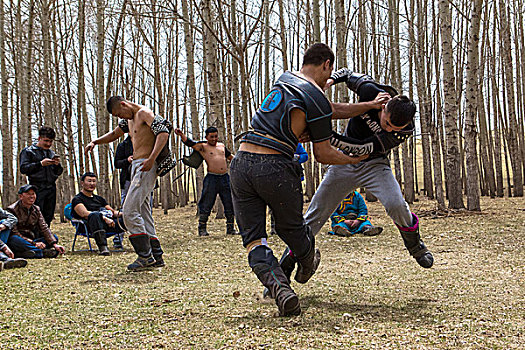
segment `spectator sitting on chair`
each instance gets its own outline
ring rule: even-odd
[[[20,258],[14,258],[14,254],[11,250],[5,243],[8,239],[11,233],[11,230],[15,224],[16,225],[17,221],[16,217],[12,214],[0,208],[0,271],[4,269],[24,267],[27,265],[27,260]]]
[[[16,257],[39,258],[54,258],[66,251],[63,246],[58,245],[58,237],[51,232],[38,206],[34,204],[36,199],[36,186],[28,184],[21,186],[18,192],[19,196],[19,200],[8,207],[7,210],[16,216],[18,222],[13,228],[7,243],[14,253]]]
[[[331,216],[332,223],[331,225],[333,230],[328,233],[347,237],[358,233],[362,233],[367,236],[374,236],[380,234],[384,228],[380,227],[374,227],[368,219],[368,210],[365,202],[362,196],[357,191],[353,191],[343,200]]]
[[[125,229],[122,218],[122,213],[115,210],[110,206],[104,198],[93,193],[96,189],[97,183],[97,176],[92,172],[87,172],[81,176],[81,192],[76,195],[72,200],[72,216],[76,219],[83,220],[87,225],[88,230],[95,239],[97,245],[99,250],[99,255],[110,256],[110,252],[107,246],[107,241],[106,232],[113,232],[117,234],[124,233]]]

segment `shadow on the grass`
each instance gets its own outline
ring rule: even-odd
[[[147,270],[138,272],[130,272],[128,271],[114,274],[103,278],[98,279],[94,279],[78,282],[82,285],[98,285],[102,283],[105,284],[110,283],[128,285],[137,285],[150,284],[154,282],[158,279],[158,273],[148,273],[151,271],[158,271],[158,269],[151,268]]]
[[[341,325],[342,322],[351,322],[356,319],[361,322],[380,323],[398,322],[410,324],[427,325],[433,323],[433,300],[416,298],[407,300],[405,305],[400,306],[381,304],[350,303],[335,301],[330,301],[328,297],[309,296],[301,298],[301,303],[302,315],[298,317],[269,317],[259,312],[255,311],[243,317],[225,320],[225,322],[233,326],[237,325],[241,319],[245,325],[256,327],[281,327],[283,322],[291,322],[295,325],[307,326],[313,329],[318,328],[325,330],[335,330],[334,326]],[[273,301],[269,299],[262,302],[264,304],[268,304],[268,311],[277,314],[277,309]],[[313,313],[317,315],[314,317],[301,317],[304,315],[308,315]],[[343,318],[343,314],[348,314],[348,321]]]
[[[334,317],[339,317],[346,313],[352,317],[356,317],[362,320],[373,322],[397,322],[416,321],[420,324],[426,324],[431,323],[434,307],[432,304],[433,300],[417,298],[406,300],[406,304],[397,306],[379,303],[373,304],[340,302],[336,301],[331,301],[324,297],[311,296],[307,296],[301,299],[301,304],[303,312],[308,312],[308,309],[313,308],[324,310],[325,314],[327,312],[335,313]]]
[[[76,256],[97,256],[98,254],[98,249],[96,248],[95,247],[93,251],[85,250],[67,251],[68,256],[69,255]],[[130,252],[134,252],[134,250],[130,248],[125,248],[121,249],[110,249],[111,254],[116,254]]]

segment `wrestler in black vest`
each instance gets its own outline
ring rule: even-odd
[[[332,132],[331,122],[332,110],[330,103],[324,94],[310,82],[288,71],[280,76],[252,119],[251,125],[253,129],[241,141],[255,144],[276,150],[292,158],[299,142],[297,138],[292,132],[290,115],[291,109],[298,108],[305,112],[307,126],[312,142],[319,142],[330,139]]]

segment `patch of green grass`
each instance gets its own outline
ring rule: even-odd
[[[344,238],[326,235],[328,225],[316,239],[322,254],[321,267],[307,285],[292,284],[301,299],[302,315],[290,318],[275,317],[277,309],[273,301],[261,299],[262,287],[251,271],[239,236],[225,236],[225,220],[209,220],[210,237],[198,237],[196,231],[195,206],[173,210],[166,216],[155,210],[158,233],[165,252],[166,268],[130,274],[125,267],[136,258],[126,240],[127,251],[103,257],[88,253],[69,253],[55,260],[31,260],[27,268],[3,271],[0,275],[2,302],[0,326],[0,344],[3,349],[87,349],[110,348],[133,349],[310,349],[314,348],[361,349],[441,349],[462,348],[525,349],[524,329],[525,271],[525,200],[520,198],[483,200],[483,214],[463,212],[435,217],[430,214],[434,204],[423,199],[412,208],[421,215],[422,237],[435,256],[435,266],[428,270],[420,268],[405,250],[399,234],[379,203],[371,203],[369,207],[373,222],[386,228],[380,236]],[[67,248],[71,247],[73,229],[69,224],[53,224],[52,228]],[[269,237],[270,244],[278,256],[285,246],[277,237]]]

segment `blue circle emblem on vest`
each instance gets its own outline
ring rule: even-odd
[[[260,108],[263,112],[271,112],[275,110],[280,104],[283,98],[282,90],[278,89],[274,89],[269,93],[263,101]]]

